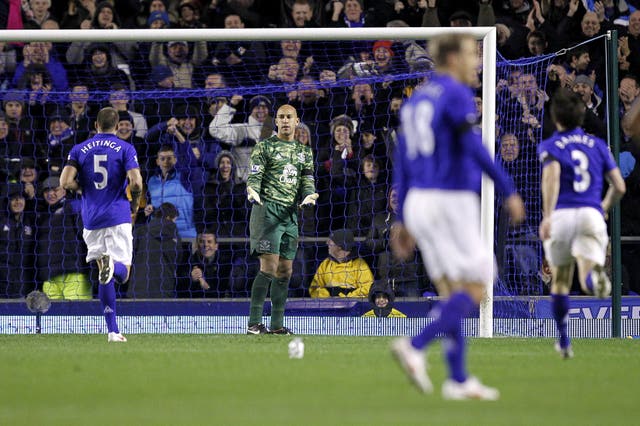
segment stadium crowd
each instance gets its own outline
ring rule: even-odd
[[[135,145],[145,185],[145,196],[138,213],[133,215],[135,256],[131,280],[118,289],[120,297],[246,297],[259,266],[247,253],[249,206],[246,197],[249,157],[256,143],[274,133],[273,114],[285,102],[295,107],[302,123],[296,130],[296,139],[312,148],[316,167],[317,207],[300,210],[301,242],[289,291],[291,296],[332,297],[351,296],[328,275],[333,265],[343,273],[358,264],[366,278],[352,295],[366,297],[373,280],[389,283],[396,297],[434,294],[417,252],[413,262],[401,262],[390,256],[388,239],[398,205],[390,179],[401,104],[433,69],[426,42],[419,40],[229,42],[176,40],[168,42],[70,42],[0,42],[0,183],[2,187],[2,231],[0,235],[0,297],[23,297],[35,288],[60,288],[49,296],[67,299],[92,298],[90,277],[97,272],[86,264],[78,195],[61,189],[59,176],[70,149],[95,134],[95,116],[101,107],[111,106],[119,112],[118,137]],[[547,292],[542,273],[542,250],[536,236],[540,216],[539,167],[535,153],[537,144],[552,133],[548,105],[558,87],[572,87],[588,106],[585,130],[605,139],[607,132],[606,66],[603,33],[618,30],[619,112],[621,119],[640,94],[640,2],[635,0],[323,0],[151,0],[93,1],[9,0],[0,4],[0,29],[51,29],[208,28],[294,28],[416,26],[496,26],[499,55],[497,91],[496,159],[513,177],[530,213],[524,226],[511,229],[496,199],[496,249],[501,287],[510,294],[541,294]],[[623,235],[640,237],[640,167],[635,167],[640,151],[623,125],[620,130],[620,166],[629,189],[621,205]],[[640,266],[634,260],[640,249],[640,242],[623,245],[624,292],[640,292]],[[63,284],[71,279],[82,291],[65,295]],[[339,230],[344,240],[324,242],[331,231]],[[476,86],[478,114],[482,115],[481,83]]]

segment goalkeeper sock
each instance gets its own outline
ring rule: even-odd
[[[260,271],[256,276],[253,282],[251,292],[250,312],[250,316],[248,325],[250,326],[258,324],[262,322],[262,317],[264,306],[264,304],[270,283],[276,278],[271,275]]]
[[[453,294],[449,300],[442,307],[440,316],[423,329],[421,333],[414,337],[411,342],[416,349],[422,349],[432,342],[440,333],[450,337],[455,333],[455,329],[460,327],[460,322],[463,316],[472,310],[475,304],[469,295],[463,292],[459,292]]]
[[[118,262],[114,262],[114,277],[117,281],[119,283],[124,283],[127,277],[127,267],[122,263]]]
[[[102,285],[100,283],[98,293],[102,306],[105,319],[107,326],[108,332],[112,332],[119,333],[119,331],[116,320],[116,294],[115,290],[114,279],[111,279],[109,283]]]
[[[284,277],[282,278],[275,278],[271,287],[271,305],[272,303],[270,330],[277,330],[283,327],[284,315],[285,306],[288,294],[289,277]]]
[[[552,294],[552,308],[554,319],[555,319],[560,336],[559,342],[561,348],[565,348],[569,346],[570,342],[568,335],[568,322],[569,300],[569,295]]]

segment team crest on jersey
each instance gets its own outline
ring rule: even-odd
[[[302,163],[304,163],[306,159],[305,153],[304,152],[300,152],[299,154],[298,152],[298,161]]]
[[[259,173],[261,170],[261,166],[256,164],[253,164],[251,168],[251,172],[252,174]]]
[[[291,184],[296,184],[298,175],[298,169],[291,164],[286,164],[283,169],[282,175],[279,179],[280,183]]]

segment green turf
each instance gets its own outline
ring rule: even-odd
[[[640,340],[574,340],[575,359],[565,361],[558,358],[549,339],[521,339],[503,338],[470,340],[469,369],[485,382],[500,389],[502,396],[499,402],[450,402],[442,400],[439,390],[445,374],[438,346],[429,353],[430,373],[438,391],[431,396],[422,395],[413,389],[387,352],[390,338],[305,336],[306,354],[303,360],[290,360],[287,355],[288,336],[163,335],[130,335],[127,344],[108,344],[102,335],[54,335],[0,336],[0,425],[246,425],[402,425],[406,424],[489,425],[611,425],[640,424]]]

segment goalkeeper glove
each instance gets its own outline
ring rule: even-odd
[[[300,205],[301,209],[303,207],[315,205],[317,200],[319,196],[316,192],[306,196]]]
[[[247,187],[247,198],[250,203],[257,203],[257,204],[261,205],[263,204],[258,193],[253,189],[251,187]]]

